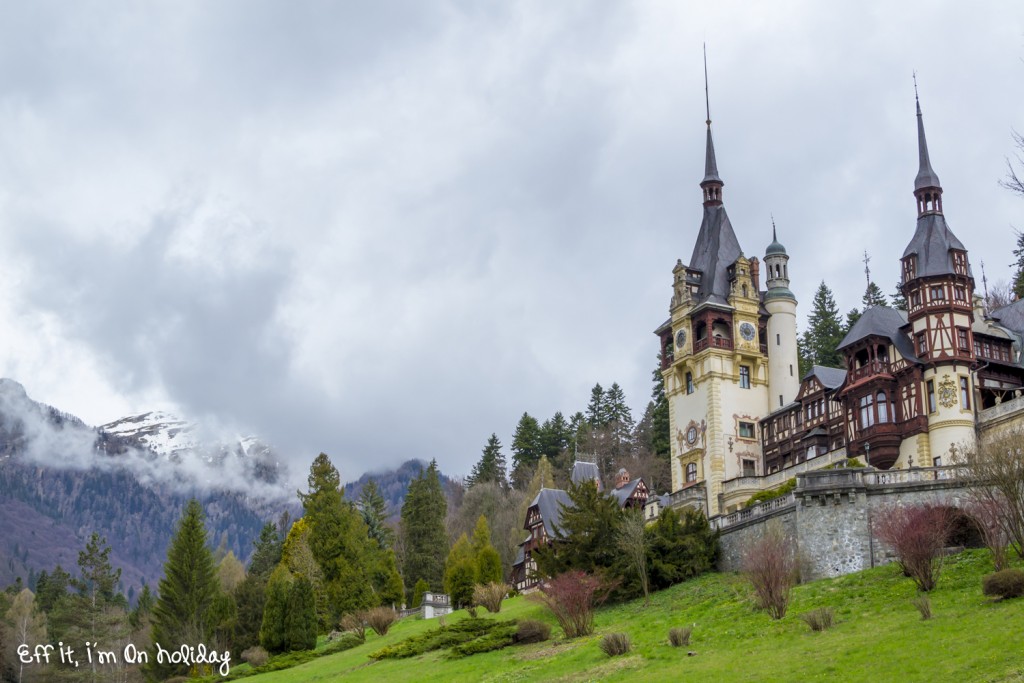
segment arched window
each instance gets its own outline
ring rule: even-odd
[[[860,423],[861,429],[866,429],[874,424],[874,412],[873,408],[874,396],[870,394],[860,398],[859,404],[860,408]]]
[[[695,482],[697,478],[697,468],[696,464],[691,462],[686,465],[685,481],[688,483]]]

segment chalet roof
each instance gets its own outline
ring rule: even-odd
[[[813,365],[811,370],[802,378],[801,383],[811,377],[815,377],[827,389],[834,389],[842,385],[845,380],[847,372],[843,369],[817,365]]]
[[[571,501],[565,490],[542,488],[531,503],[530,508],[537,507],[545,528],[546,534],[550,537],[557,537],[557,528],[560,521],[561,506],[571,507]]]
[[[916,277],[950,274],[954,272],[950,249],[966,251],[965,247],[949,228],[943,215],[939,213],[926,213],[918,218],[915,234],[903,253],[904,258],[912,254],[917,254]],[[970,267],[968,262],[968,271],[970,274]]]
[[[702,275],[696,298],[697,303],[709,302],[727,306],[730,289],[727,269],[743,254],[723,204],[709,204],[704,207],[704,216],[689,264],[690,269],[700,271]]]
[[[916,105],[916,111],[918,130],[919,154],[919,170],[915,180],[915,190],[920,190],[928,188],[941,188],[941,184],[937,175],[931,166],[924,128],[922,113],[919,101],[915,95]]]
[[[990,313],[990,317],[999,322],[1001,326],[1018,333],[1024,333],[1024,299],[1020,299],[1012,303],[994,310]]]
[[[906,312],[882,306],[876,306],[867,309],[844,338],[838,348],[842,350],[869,336],[879,336],[889,339],[904,358],[911,362],[918,362],[913,346],[909,338],[899,330],[907,323]]]
[[[578,484],[588,481],[595,481],[601,490],[600,477],[600,471],[596,463],[584,461],[575,461],[571,472],[570,479],[574,484]]]
[[[626,503],[636,490],[638,486],[642,481],[642,478],[638,478],[632,480],[626,484],[619,488],[614,489],[609,493],[618,500],[619,508],[624,507]]]

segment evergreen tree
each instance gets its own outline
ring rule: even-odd
[[[255,549],[251,558],[248,574],[261,577],[266,581],[281,559],[283,544],[283,539],[277,527],[271,523],[266,523],[262,529],[259,537],[254,543]]]
[[[211,551],[207,544],[207,531],[205,527],[203,510],[198,500],[192,499],[188,503],[170,544],[162,578],[159,585],[159,597],[154,608],[153,639],[164,646],[210,642],[213,634],[209,614],[217,594],[217,580]],[[157,662],[156,652],[151,652],[149,660],[149,671],[160,680],[176,675],[186,675],[188,666]]]
[[[371,583],[381,605],[397,607],[401,605],[405,599],[405,591],[401,576],[398,570],[394,551],[389,548],[381,552],[374,570]]]
[[[474,587],[477,583],[476,566],[473,550],[466,535],[462,534],[452,547],[445,564],[444,587],[454,607],[457,608],[471,604],[472,600]]]
[[[67,596],[67,590],[72,577],[58,564],[51,573],[41,572],[37,580],[36,600],[38,608],[43,612],[48,614],[52,612],[57,604]]]
[[[555,458],[568,448],[571,437],[570,426],[560,411],[558,411],[541,425],[541,441],[543,454],[551,458]]]
[[[313,586],[307,579],[300,577],[294,580],[289,589],[287,601],[287,609],[285,617],[285,631],[288,650],[294,651],[301,650],[311,650],[315,648],[317,637],[317,620]]]
[[[811,313],[808,319],[808,327],[801,339],[801,377],[810,370],[811,365],[820,365],[830,367],[843,367],[843,356],[836,349],[843,338],[843,329],[833,294],[826,284],[822,281],[814,296]]]
[[[622,517],[622,511],[616,499],[609,495],[598,491],[595,482],[589,481],[578,484],[570,483],[567,492],[571,505],[562,508],[557,533],[558,541],[550,546],[539,548],[533,553],[539,571],[542,575],[554,576],[569,570],[579,570],[589,573],[607,571],[614,567],[619,560],[616,540]]]
[[[670,458],[671,449],[670,438],[669,406],[665,392],[664,377],[661,371],[661,354],[658,358],[658,364],[652,373],[652,380],[654,385],[651,396],[652,400],[651,406],[648,410],[650,417],[650,450],[658,456],[666,459]]]
[[[359,508],[370,537],[374,539],[382,549],[391,548],[393,541],[393,531],[387,524],[387,504],[375,481],[371,479],[361,488],[359,500]]]
[[[625,398],[623,390],[617,383],[613,383],[606,393],[605,398],[605,406],[607,421],[605,426],[608,431],[607,457],[608,463],[608,469],[618,464],[630,451],[632,447],[632,436],[635,429],[635,424]]]
[[[608,411],[605,403],[606,399],[606,394],[601,386],[598,382],[592,389],[591,393],[591,397],[586,410],[586,420],[588,425],[593,428],[602,427],[609,421]]]
[[[426,580],[421,578],[416,583],[413,590],[412,598],[409,604],[411,608],[417,608],[421,606],[424,593],[425,593],[431,590],[429,585]]]
[[[536,419],[524,412],[518,423],[514,433],[511,448],[513,454],[512,461],[512,484],[519,489],[526,483],[529,471],[534,467],[543,453],[541,439],[540,427]]]
[[[709,523],[702,513],[688,508],[681,514],[673,508],[665,508],[654,523],[648,526],[648,566],[652,590],[660,590],[698,575],[713,568],[717,559],[718,549],[718,533],[711,530]]]
[[[491,543],[491,532],[486,517],[482,515],[478,518],[471,542],[474,558],[476,579],[477,583],[484,584],[502,581],[502,565],[500,555]]]
[[[862,302],[864,310],[871,307],[880,306],[889,306],[888,301],[880,288],[874,282],[869,281],[862,299]]]
[[[578,411],[571,416],[569,422],[569,441],[567,444],[567,451],[575,458],[580,444],[585,440],[589,426],[586,417],[583,413]]]
[[[905,296],[903,295],[902,284],[897,282],[894,292],[892,295],[892,307],[899,310],[907,310],[908,306]]]
[[[279,653],[287,650],[289,644],[287,634],[288,604],[292,580],[291,575],[283,564],[272,572],[267,585],[265,605],[263,611],[263,617],[259,635],[259,640],[262,647],[271,653]]]
[[[447,505],[438,474],[436,461],[432,461],[410,485],[401,511],[402,533],[405,551],[403,574],[406,585],[413,584],[424,579],[432,590],[442,590],[445,561],[448,545],[445,523]]]
[[[239,651],[243,651],[259,643],[260,630],[263,622],[263,618],[266,601],[267,579],[249,573],[237,587],[234,594],[237,618],[235,634],[235,646]]]
[[[846,314],[845,323],[843,327],[843,336],[849,333],[849,332],[860,318],[862,314],[860,310],[855,307]]]
[[[1015,229],[1016,239],[1016,246],[1013,252],[1015,259],[1014,265],[1015,269],[1012,285],[1013,294],[1016,299],[1024,298],[1024,232]]]
[[[361,515],[354,507],[343,500],[339,474],[326,454],[321,453],[312,463],[308,480],[308,492],[300,495],[304,510],[304,519],[309,525],[308,545],[322,574],[327,607],[318,611],[325,617],[320,626],[327,630],[344,614],[372,607],[375,601],[369,578],[374,558],[368,532]],[[305,576],[309,580],[315,584],[315,576]]]
[[[471,488],[476,484],[489,482],[498,484],[502,486],[508,486],[505,457],[501,451],[502,445],[494,432],[487,441],[480,459],[466,480],[466,488]]]

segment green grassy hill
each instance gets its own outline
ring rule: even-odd
[[[555,626],[552,641],[450,660],[440,651],[405,660],[373,661],[367,654],[438,625],[436,620],[404,619],[384,638],[370,632],[364,645],[286,670],[245,678],[253,683],[291,683],[321,681],[549,681],[873,681],[1024,681],[1024,599],[993,603],[981,594],[981,577],[992,570],[990,560],[983,551],[970,551],[948,558],[937,588],[930,596],[934,618],[924,622],[911,601],[916,595],[913,583],[892,566],[795,587],[789,614],[779,622],[753,609],[748,585],[739,575],[712,574],[653,595],[648,608],[640,600],[603,609],[597,614],[595,635],[571,641],[560,641],[561,631]],[[835,608],[837,624],[827,632],[812,632],[798,615],[821,605]],[[634,645],[629,655],[609,659],[597,646],[602,635],[611,632],[627,632]],[[551,620],[541,607],[521,597],[506,601],[499,618],[524,617]],[[693,626],[690,647],[674,648],[667,643],[667,630],[677,626]],[[447,617],[449,623],[468,617],[463,610]],[[245,665],[233,669],[241,674]]]

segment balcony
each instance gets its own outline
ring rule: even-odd
[[[849,382],[853,383],[859,380],[870,376],[883,375],[891,375],[892,371],[888,362],[876,360],[872,360],[864,365],[851,371],[849,375]]]
[[[705,338],[694,341],[694,352],[695,354],[707,348],[717,348],[729,350],[733,349],[733,344],[731,339],[724,337],[705,337]]]

